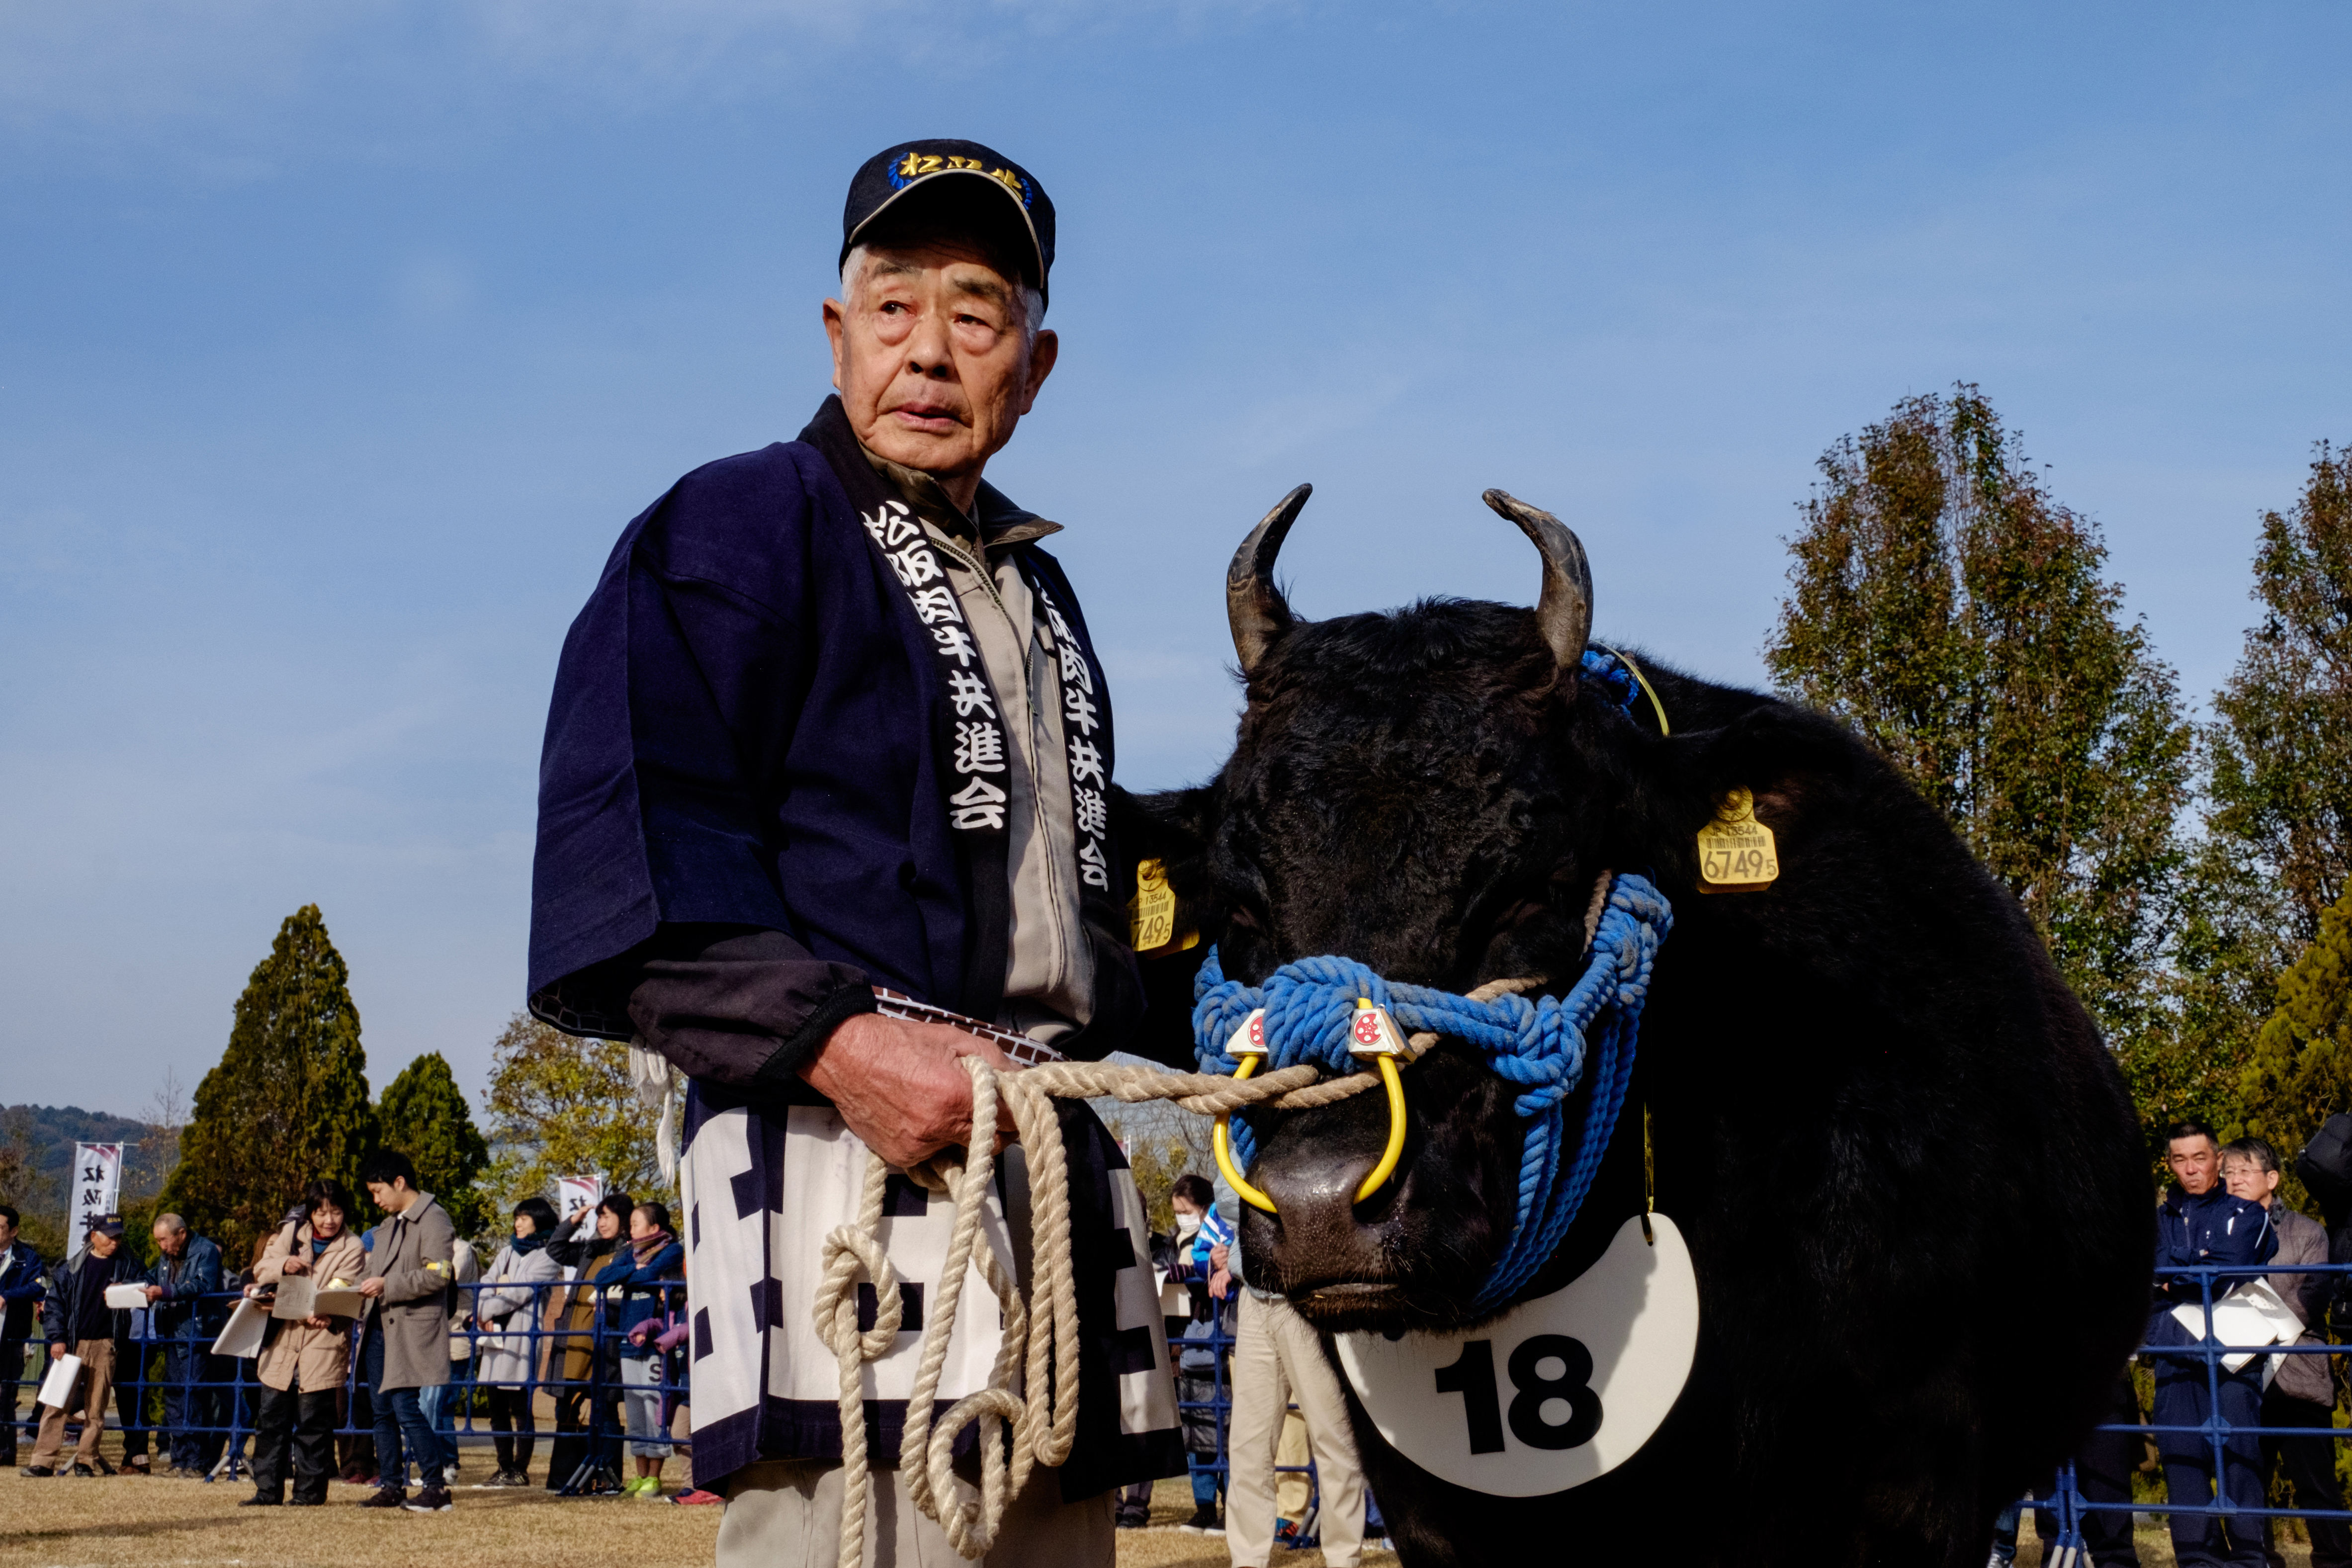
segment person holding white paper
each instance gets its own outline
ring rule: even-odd
[[[2262,1437],[2262,1475],[2283,1470],[2297,1505],[2321,1516],[2344,1510],[2344,1495],[2336,1475],[2333,1417],[2336,1395],[2327,1353],[2289,1353],[2275,1357],[2275,1371],[2263,1397],[2261,1425],[2273,1433]],[[2267,1210],[2280,1240],[2273,1265],[2324,1265],[2329,1261],[2329,1237],[2320,1222],[2286,1205],[2279,1192],[2282,1175],[2277,1152],[2263,1139],[2246,1137],[2222,1148],[2224,1184],[2232,1195],[2260,1204]],[[2327,1342],[2316,1331],[2336,1281],[2325,1274],[2272,1273],[2268,1282],[2305,1327],[2292,1342],[2319,1347]],[[2310,1568],[2352,1568],[2352,1530],[2342,1519],[2306,1517],[2311,1546]],[[2264,1520],[2265,1552],[2273,1563],[2279,1562],[2273,1521]],[[2305,1428],[2310,1436],[2277,1436],[2280,1428]]]
[[[2182,1568],[2266,1568],[2258,1515],[2228,1525],[2207,1510],[2220,1494],[2240,1509],[2265,1506],[2259,1438],[2233,1434],[2223,1444],[2222,1474],[2217,1477],[2213,1442],[2200,1430],[2217,1414],[2238,1432],[2260,1426],[2262,1356],[2231,1372],[2225,1364],[2208,1369],[2203,1333],[2186,1327],[2174,1310],[2187,1305],[2201,1326],[2206,1304],[2260,1277],[2259,1265],[2271,1261],[2278,1248],[2275,1232],[2263,1205],[2231,1195],[2222,1184],[2220,1149],[2209,1125],[2187,1121],[2172,1127],[2167,1163],[2176,1180],[2158,1206],[2158,1269],[2217,1266],[2232,1270],[2211,1277],[2162,1275],[2146,1340],[2155,1374],[2154,1426],[2164,1466],[2176,1562]]]
[[[70,1352],[82,1362],[80,1376],[62,1402],[45,1406],[35,1448],[22,1474],[30,1477],[53,1477],[61,1458],[68,1413],[78,1407],[86,1412],[70,1470],[77,1477],[111,1471],[98,1452],[119,1354],[129,1355],[129,1312],[109,1307],[104,1300],[109,1286],[138,1282],[143,1274],[138,1259],[122,1244],[124,1226],[119,1215],[106,1215],[93,1222],[83,1255],[52,1273],[50,1292],[41,1307],[50,1358]]]
[[[289,1447],[293,1471],[292,1504],[301,1507],[323,1504],[333,1467],[333,1437],[338,1395],[348,1373],[351,1316],[316,1315],[275,1321],[255,1371],[261,1388],[257,1412],[253,1470],[256,1493],[240,1506],[277,1506],[284,1500]],[[301,1205],[274,1235],[254,1270],[253,1295],[303,1283],[322,1295],[356,1283],[365,1268],[365,1255],[357,1235],[347,1227],[352,1198],[339,1182],[325,1180],[310,1183]]]

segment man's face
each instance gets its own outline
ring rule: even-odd
[[[100,1259],[110,1258],[119,1247],[119,1238],[93,1230],[89,1235],[89,1249],[92,1255]]]
[[[152,1234],[157,1246],[167,1258],[178,1258],[185,1247],[187,1232],[176,1231],[159,1224],[153,1229]]]
[[[6,1220],[4,1216],[0,1216],[0,1249],[4,1249],[12,1244],[16,1238],[16,1227]]]
[[[2233,1156],[2223,1163],[2223,1181],[2227,1190],[2231,1195],[2255,1202],[2268,1208],[2282,1179],[2281,1173],[2265,1171],[2254,1160]]]
[[[849,302],[826,300],[823,313],[834,356],[835,381],[852,428],[870,451],[941,479],[973,475],[1007,442],[1054,365],[1058,343],[1053,332],[1041,330],[1032,349],[1024,339],[1024,305],[1016,282],[992,268],[976,247],[944,240],[869,250]]]
[[[366,1185],[371,1198],[378,1208],[388,1214],[397,1214],[404,1211],[409,1199],[409,1190],[404,1182],[394,1183],[368,1182]]]
[[[2220,1177],[2218,1152],[2212,1140],[2201,1135],[2170,1140],[2167,1163],[2175,1180],[2189,1195],[2200,1195],[2213,1189]]]

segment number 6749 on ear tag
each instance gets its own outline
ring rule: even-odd
[[[1628,1220],[1593,1267],[1557,1292],[1518,1305],[1492,1323],[1457,1335],[1408,1335],[1392,1342],[1376,1332],[1338,1335],[1335,1346],[1347,1376],[1382,1436],[1411,1462],[1441,1479],[1491,1496],[1532,1497],[1561,1492],[1591,1481],[1631,1458],[1657,1430],[1685,1386],[1695,1355],[1698,1314],[1695,1273],[1680,1231],[1664,1215],[1652,1214],[1656,1244],[1644,1242],[1639,1216]]]

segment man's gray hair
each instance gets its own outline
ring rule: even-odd
[[[184,1218],[175,1213],[167,1212],[157,1215],[154,1224],[154,1227],[165,1229],[173,1234],[184,1234],[188,1227]]]
[[[2273,1145],[2259,1138],[2248,1137],[2234,1141],[2223,1146],[2220,1152],[2224,1159],[2238,1158],[2250,1161],[2265,1173],[2280,1172],[2281,1164],[2279,1156]]]
[[[1026,350],[1033,351],[1046,309],[1045,300],[1038,289],[1024,281],[1015,285],[1023,305],[1022,328]],[[844,258],[841,273],[842,301],[845,304],[854,304],[854,290],[864,276],[872,255],[871,247],[860,244]]]

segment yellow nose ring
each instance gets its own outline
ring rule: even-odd
[[[1359,1058],[1370,1058],[1382,1079],[1390,1112],[1390,1131],[1382,1155],[1356,1192],[1353,1202],[1360,1203],[1376,1192],[1391,1178],[1400,1160],[1405,1141],[1406,1109],[1397,1061],[1406,1054],[1402,1036],[1386,1010],[1360,996],[1350,1031],[1349,1052]],[[1272,1198],[1243,1178],[1232,1156],[1228,1112],[1215,1118],[1212,1144],[1220,1173],[1243,1200],[1269,1214],[1277,1212]],[[1239,1058],[1234,1077],[1236,1082],[1251,1078],[1265,1053],[1263,1009],[1255,1010],[1228,1044],[1228,1053]]]

